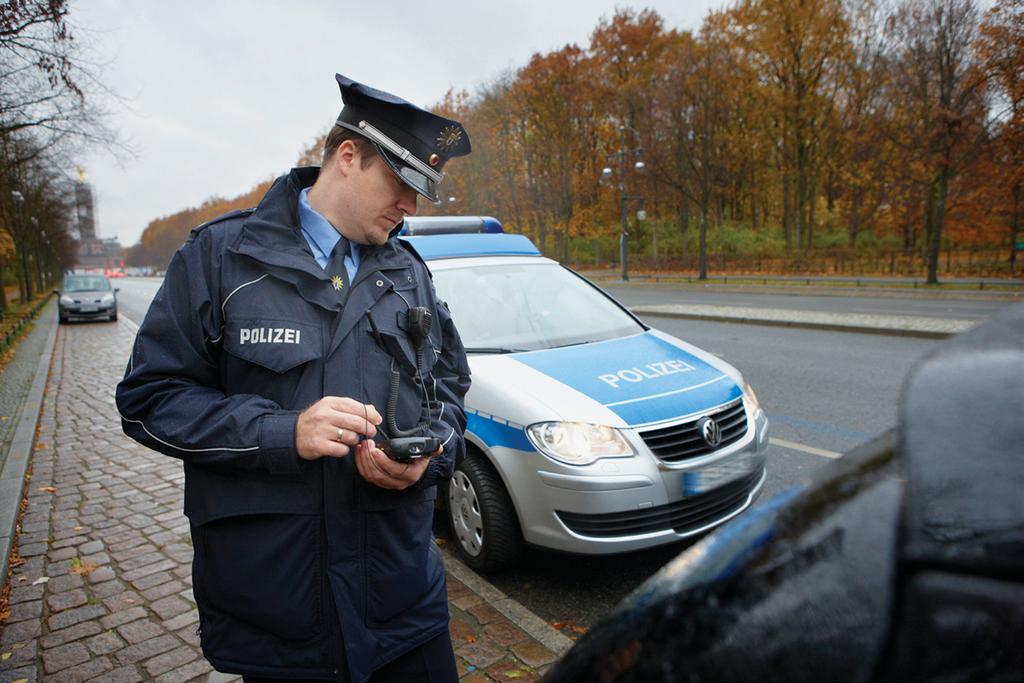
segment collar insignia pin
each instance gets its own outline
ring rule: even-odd
[[[343,287],[344,281],[342,277],[338,275],[332,276],[330,281],[332,286],[336,291],[340,291]]]

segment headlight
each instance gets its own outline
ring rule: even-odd
[[[753,415],[757,415],[758,413],[762,412],[762,408],[752,388],[748,382],[744,389],[744,394]]]
[[[114,303],[114,294],[110,293],[103,296],[100,301],[101,304],[106,304],[108,305]]]
[[[528,427],[527,434],[533,445],[544,454],[558,461],[573,465],[585,465],[590,464],[602,458],[617,457],[630,457],[636,454],[634,449],[617,430],[609,426],[570,422],[547,422],[534,424]]]
[[[70,297],[66,295],[61,295],[59,299],[59,303],[63,305],[69,306],[74,304],[74,300]]]

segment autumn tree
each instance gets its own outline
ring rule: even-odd
[[[840,140],[835,150],[833,162],[839,187],[838,191],[845,209],[849,247],[856,247],[858,235],[876,219],[879,208],[888,200],[894,151],[885,134],[885,125],[892,112],[886,86],[888,81],[887,48],[885,41],[883,7],[877,2],[851,2],[849,16],[851,49],[846,53],[847,59],[839,65],[839,79],[843,86],[839,94],[838,113]]]
[[[991,158],[998,178],[987,185],[995,200],[994,205],[1003,207],[1001,213],[1009,230],[1009,265],[1011,274],[1016,266],[1016,244],[1021,233],[1021,217],[1024,201],[1024,0],[1003,0],[989,11],[982,22],[977,46],[980,59],[994,97],[991,112],[991,131],[992,135]]]
[[[54,218],[48,211],[58,206],[72,179],[55,174],[73,166],[71,159],[85,146],[97,144],[126,151],[106,123],[100,103],[110,94],[89,64],[69,22],[67,0],[19,0],[0,4],[0,217],[16,255],[5,249],[6,260],[0,260],[0,290],[6,267],[17,264],[23,300],[32,295],[32,276],[29,260],[34,260],[38,290],[42,284],[42,258],[66,260],[66,240],[58,237],[52,243],[48,231],[56,226],[41,224]],[[67,217],[62,216],[61,232],[68,230]],[[0,296],[0,311],[7,304]]]
[[[559,227],[559,245],[563,260],[568,258],[568,242],[573,216],[578,206],[584,205],[595,195],[598,181],[595,101],[591,94],[593,61],[577,46],[570,45],[547,55],[535,55],[519,74],[517,93],[523,106],[527,125],[523,150],[529,173],[536,181],[533,189],[540,212],[539,241],[544,249],[548,221]]]
[[[653,166],[657,177],[676,191],[682,201],[695,203],[699,213],[699,279],[707,279],[707,234],[713,197],[726,186],[731,162],[727,138],[733,121],[734,95],[729,85],[733,66],[723,35],[717,28],[713,17],[709,17],[696,40],[688,34],[679,34],[671,48],[671,57],[663,85],[659,90],[658,112],[662,115]]]
[[[762,87],[763,105],[773,118],[771,131],[778,151],[782,180],[783,226],[788,243],[807,247],[813,199],[817,188],[823,133],[829,122],[838,67],[842,62],[848,49],[848,23],[841,0],[745,0],[735,9],[736,36],[746,54],[742,64],[754,72]]]
[[[892,16],[889,29],[896,50],[891,65],[894,98],[898,98],[895,112],[904,145],[915,152],[913,161],[920,169],[925,190],[925,217],[927,282],[937,283],[938,260],[951,185],[977,157],[984,135],[982,123],[985,109],[983,84],[972,49],[977,27],[977,10],[972,0],[907,0]]]

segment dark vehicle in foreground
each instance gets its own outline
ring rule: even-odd
[[[118,319],[117,296],[119,289],[113,288],[108,278],[102,275],[89,273],[90,274],[72,274],[65,277],[62,288],[55,291],[59,298],[58,302],[59,322],[63,324],[75,319],[106,319],[114,322]]]
[[[603,682],[608,683],[723,680],[848,681],[897,680],[1024,680],[1024,649],[1019,644],[1024,625],[1024,431],[1024,304],[1013,307],[942,345],[917,365],[904,388],[898,427],[835,461],[807,488],[789,490],[733,521],[678,556],[585,635],[545,677],[545,683]]]

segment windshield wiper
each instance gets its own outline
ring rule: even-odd
[[[522,352],[527,351],[527,349],[519,349],[496,347],[470,347],[465,349],[466,353],[497,354],[504,354]]]

